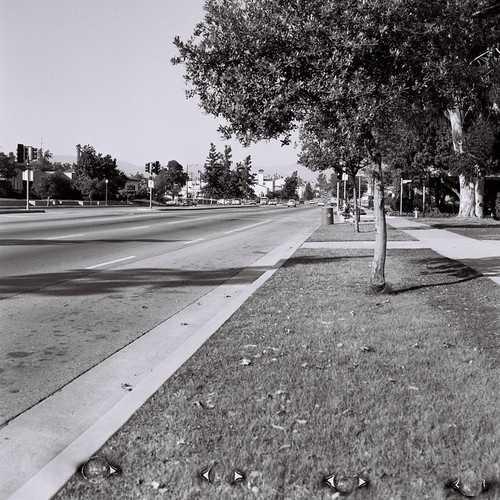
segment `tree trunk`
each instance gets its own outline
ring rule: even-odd
[[[475,182],[475,216],[481,218],[485,218],[484,207],[484,178],[479,174]]]
[[[459,174],[460,192],[460,198],[459,217],[471,217],[475,215],[475,183],[473,180],[469,180],[465,174]],[[447,114],[451,127],[453,144],[455,152],[459,154],[463,154],[463,118],[459,108],[455,106],[455,108],[448,110]]]
[[[460,198],[459,217],[473,217],[475,214],[475,185],[474,181],[468,180],[464,174],[459,174],[460,190]]]
[[[384,190],[382,174],[382,163],[381,158],[377,158],[376,163],[376,167],[373,172],[374,188],[374,208],[376,235],[375,240],[375,248],[371,271],[370,283],[373,289],[382,291],[385,287],[385,268],[387,237],[387,231],[385,215],[384,200]]]
[[[357,196],[356,179],[354,175],[353,177],[354,181],[353,182],[353,188],[354,208],[354,214],[355,232],[359,233],[359,210],[357,200]]]

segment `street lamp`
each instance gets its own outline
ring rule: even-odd
[[[109,180],[107,179],[105,179],[105,205],[108,206],[108,184]]]

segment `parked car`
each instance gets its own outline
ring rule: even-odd
[[[320,200],[321,201],[318,201],[317,205],[319,206],[323,206],[325,205],[324,201]]]
[[[231,203],[233,205],[240,205],[242,204],[240,199],[233,199]]]
[[[287,203],[287,207],[296,207],[296,201],[292,199],[290,199]]]
[[[313,200],[310,200],[309,203],[311,205],[313,205],[317,203]]]
[[[275,200],[269,200],[268,205],[272,205],[276,206],[277,205],[277,201]]]

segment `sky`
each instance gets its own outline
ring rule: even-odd
[[[177,54],[173,41],[175,35],[187,40],[196,24],[203,19],[203,0],[0,0],[0,151],[7,153],[16,149],[18,143],[49,150],[55,155],[76,155],[75,144],[90,144],[100,153],[139,166],[152,161],[159,161],[165,166],[172,158],[184,165],[204,164],[212,141],[220,152],[226,143],[232,147],[234,161],[240,161],[251,154],[253,166],[289,165],[296,162],[298,150],[292,146],[282,146],[278,141],[264,142],[243,149],[236,141],[223,141],[216,129],[222,122],[203,113],[196,99],[186,99],[182,65],[173,66],[169,60]]]

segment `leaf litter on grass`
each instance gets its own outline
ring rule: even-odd
[[[122,449],[121,468],[140,472],[143,482],[137,485],[134,473],[121,484],[91,486],[70,482],[61,499],[81,494],[110,498],[133,492],[135,497],[147,497],[147,478],[166,484],[168,498],[203,498],[207,493],[193,472],[217,460],[220,479],[236,466],[246,472],[247,481],[237,491],[221,479],[212,485],[211,498],[244,498],[254,489],[255,498],[274,498],[278,491],[282,498],[331,498],[331,491],[321,488],[321,478],[338,471],[369,476],[371,487],[363,492],[363,498],[446,498],[444,486],[450,478],[473,470],[485,475],[500,477],[498,458],[500,439],[498,412],[500,406],[499,369],[486,362],[498,360],[498,351],[480,349],[496,338],[488,326],[498,322],[499,291],[493,283],[476,277],[464,283],[452,266],[433,274],[423,264],[436,257],[431,251],[388,251],[387,274],[393,288],[389,306],[360,286],[353,287],[350,276],[359,276],[359,269],[372,259],[363,251],[304,251],[300,251],[225,324],[102,449]],[[184,401],[203,401],[202,394],[217,394],[217,408],[201,412]],[[140,431],[144,437],[136,448],[126,447],[127,436]],[[229,360],[255,359],[253,352],[264,354],[248,367]],[[281,352],[280,363],[271,362],[273,346]],[[296,293],[297,287],[313,292],[308,300]],[[178,436],[186,436],[185,444],[176,447]],[[375,351],[362,351],[362,347],[377,346]],[[449,315],[453,315],[452,328],[448,327]],[[454,313],[443,313],[437,304]],[[326,369],[318,370],[319,358]],[[487,295],[488,301],[477,300]]]

